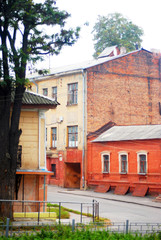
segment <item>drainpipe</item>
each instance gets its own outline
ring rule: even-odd
[[[35,85],[36,87],[36,93],[38,93],[38,85],[33,78],[32,81]]]
[[[82,70],[83,82],[83,147],[82,151],[83,149],[82,156],[82,188],[85,188],[85,84],[86,78],[84,70]]]

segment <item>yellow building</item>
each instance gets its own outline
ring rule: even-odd
[[[51,73],[45,76],[34,76],[34,74],[29,77],[32,84],[32,91],[42,94],[58,101],[60,104],[58,108],[50,110],[46,113],[47,149],[47,168],[55,173],[52,177],[48,178],[48,183],[65,187],[82,188],[86,188],[87,178],[87,171],[86,173],[87,165],[87,125],[87,82],[93,74],[93,67],[101,64],[109,60],[109,57],[102,57],[97,59],[54,69],[50,71]],[[113,52],[113,48],[110,48],[109,53]],[[93,92],[93,89],[89,90]],[[92,126],[90,130],[92,130]]]
[[[45,122],[46,124],[45,116],[45,112],[50,108],[54,109],[58,105],[57,101],[52,100],[34,93],[26,91],[23,96],[21,113],[20,118],[20,123],[19,127],[22,129],[22,133],[20,139],[18,150],[18,155],[16,177],[16,187],[15,198],[19,200],[47,200],[47,194],[46,175],[53,174],[46,169],[46,158],[45,135]]]
[[[63,71],[60,69],[47,76],[43,76],[37,77],[30,79],[32,83],[32,90],[56,100],[60,103],[59,107],[54,109],[50,109],[46,114],[46,136],[47,144],[46,142],[47,154],[47,164],[48,170],[54,171],[54,175],[48,178],[48,183],[53,184],[57,184],[64,187],[74,187],[79,188],[85,186],[85,161],[86,139],[86,121],[85,80],[86,79],[84,70],[78,69],[70,71],[70,69],[63,69]]]

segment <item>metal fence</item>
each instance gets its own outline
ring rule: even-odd
[[[11,200],[13,201],[7,200],[0,200],[0,204],[5,204],[6,202],[10,210],[13,211],[13,219],[16,221],[13,223],[18,225],[19,222],[22,226],[22,224],[27,222],[27,223],[31,222],[31,221],[38,225],[42,222],[47,222],[52,224],[52,221],[63,222],[69,222],[66,218],[75,219],[76,224],[77,223],[86,223],[91,221],[95,222],[95,219],[99,219],[99,204],[100,203],[95,200],[90,201],[92,202],[61,202],[33,201],[29,201]],[[12,213],[11,211],[8,217],[10,218],[12,217]],[[55,217],[51,216],[54,215],[51,213],[55,213]],[[72,215],[70,217],[68,215]]]
[[[145,235],[144,234],[160,233],[161,231],[161,223],[137,223],[131,222],[131,224],[128,220],[125,222],[117,222],[113,223],[111,222],[107,224],[101,222],[97,222],[86,224],[75,223],[75,220],[73,219],[71,224],[68,225],[71,227],[72,231],[74,231],[77,229],[82,230],[89,229],[92,231],[100,230],[104,230],[112,233],[114,232],[127,234],[128,233]],[[9,224],[9,220],[8,218],[6,224],[0,224],[0,236],[6,236],[6,237],[15,235],[17,236],[23,234],[31,234],[39,231],[43,228],[45,230],[50,231],[48,230],[55,231],[56,231],[58,223],[54,223],[49,225],[46,223],[42,223],[38,225],[35,223],[34,225],[32,222],[24,225],[15,225],[12,223]]]
[[[161,232],[161,223],[148,223],[130,222],[127,219],[125,222],[121,222],[99,221],[99,202],[92,200],[92,202],[54,202],[32,201],[20,201],[16,200],[12,201],[8,201],[0,200],[0,204],[7,202],[11,207],[9,208],[14,210],[12,211],[17,214],[17,216],[13,215],[15,221],[11,221],[8,217],[6,223],[0,222],[0,236],[11,236],[14,234],[28,233],[29,234],[36,230],[43,228],[47,228],[53,230],[55,229],[56,225],[65,224],[70,224],[73,231],[76,229],[84,229],[87,227],[93,231],[98,230],[105,230],[110,232],[131,233],[135,233],[137,232],[141,234],[159,232]],[[49,216],[41,216],[41,213],[47,213]],[[70,213],[68,220],[65,212]],[[55,215],[54,219],[51,215],[55,210]],[[32,213],[33,215],[29,216],[31,215],[27,213]],[[21,215],[23,212],[23,216]]]

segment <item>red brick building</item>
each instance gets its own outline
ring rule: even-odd
[[[128,191],[133,193],[136,196],[144,196],[147,192],[151,194],[157,194],[161,193],[161,125],[137,125],[133,126],[114,126],[109,129],[96,138],[94,137],[89,140],[88,145],[88,186],[97,187],[98,191],[107,191],[110,189],[114,190],[116,194],[126,194]]]
[[[85,187],[88,180],[88,176],[87,163],[93,159],[87,159],[87,136],[93,136],[93,133],[107,122],[115,122],[116,125],[142,125],[161,124],[161,109],[160,105],[161,99],[161,65],[160,56],[144,49],[140,49],[129,53],[124,53],[120,51],[115,47],[109,47],[98,59],[78,64],[55,69],[53,73],[35,80],[42,90],[50,86],[57,87],[57,94],[60,105],[53,114],[64,121],[58,121],[51,116],[47,118],[48,132],[48,137],[50,128],[57,129],[57,146],[52,147],[48,146],[47,152],[48,158],[48,170],[53,170],[56,175],[48,180],[49,183],[67,187]],[[66,99],[67,88],[70,85],[77,86],[76,91],[77,101],[70,105]],[[69,145],[69,127],[77,128],[77,132],[74,133],[73,138],[77,144],[73,147]],[[60,106],[63,110],[59,111]]]

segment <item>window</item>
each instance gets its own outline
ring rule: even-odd
[[[122,173],[127,173],[128,171],[128,154],[126,153],[121,152],[123,153],[119,153],[119,172]]]
[[[48,96],[48,88],[43,88],[43,94],[44,96]]]
[[[68,128],[68,147],[78,147],[78,126],[71,126],[69,127]]]
[[[56,100],[57,100],[57,87],[52,87],[52,98]]]
[[[51,164],[51,168],[53,169],[51,169],[54,174],[53,176],[52,174],[52,178],[56,178],[56,164]]]
[[[51,128],[51,146],[52,148],[56,148],[57,146],[57,128],[55,127],[53,128]]]
[[[110,171],[110,154],[108,153],[103,153],[102,156],[102,172],[105,173],[109,173]]]
[[[138,155],[138,173],[142,174],[146,174],[147,172],[147,153],[145,152],[139,152]]]
[[[78,97],[77,99],[78,95],[78,83],[74,83],[72,84],[68,84],[68,96],[67,105],[71,105],[79,103],[78,102]]]

